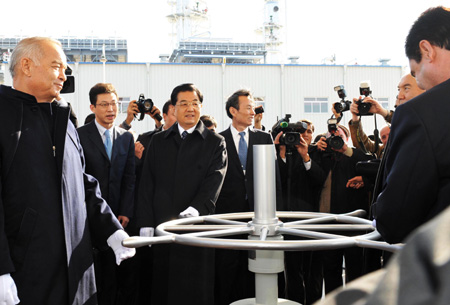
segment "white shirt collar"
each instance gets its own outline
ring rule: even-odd
[[[185,131],[186,131],[190,134],[195,130],[196,126],[193,127],[187,130],[186,130],[179,125],[181,124],[177,124],[178,126],[178,128],[180,136],[181,136],[181,134]]]
[[[230,130],[232,134],[232,136],[237,152],[239,152],[239,142],[241,138],[240,134],[239,136],[239,132],[231,123],[230,128]],[[244,138],[248,148],[249,140],[249,133],[250,127],[249,127],[244,130],[245,134]]]
[[[107,129],[98,123],[97,120],[94,120],[95,124],[96,125],[100,135],[101,136],[103,140],[105,140],[105,136],[104,134]],[[112,140],[112,138],[114,130],[114,126],[109,129],[110,131],[110,135]]]

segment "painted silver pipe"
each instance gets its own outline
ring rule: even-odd
[[[275,150],[273,144],[271,145],[253,145],[253,153],[254,185],[254,203],[255,201],[254,211],[255,215],[253,219],[253,223],[262,225],[269,224],[275,224],[279,221],[276,215],[276,181],[275,161],[276,163]]]

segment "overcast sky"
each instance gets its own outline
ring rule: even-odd
[[[300,56],[299,62],[303,64],[322,64],[324,59],[336,54],[336,64],[354,64],[377,65],[380,58],[389,58],[392,65],[408,65],[404,53],[404,41],[409,29],[420,13],[430,7],[439,5],[450,6],[450,0],[441,1],[429,0],[424,1],[410,0],[347,0],[343,1],[331,0],[279,0],[285,25],[284,43],[286,56]],[[166,17],[171,11],[166,0],[79,0],[75,1],[47,0],[31,0],[27,1],[15,0],[2,7],[0,21],[0,36],[40,35],[57,37],[70,36],[88,37],[92,35],[100,38],[117,36],[128,39],[129,53],[129,62],[159,62],[159,54],[168,54],[172,52],[170,34],[172,29]],[[207,0],[211,37],[217,38],[228,38],[235,42],[262,42],[262,38],[255,34],[255,29],[262,24],[264,9],[264,0]]]

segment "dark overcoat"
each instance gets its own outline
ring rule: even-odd
[[[402,242],[406,236],[419,226],[443,211],[450,204],[450,122],[449,118],[450,108],[450,79],[396,108],[392,123],[388,147],[382,162],[382,181],[380,188],[381,192],[372,208],[376,221],[377,229],[386,241],[390,243]]]
[[[10,273],[16,283],[21,304],[96,304],[95,287],[91,240],[99,247],[106,247],[106,241],[109,236],[121,227],[100,195],[98,183],[94,178],[84,173],[84,156],[75,128],[69,120],[69,108],[65,106],[48,104],[54,114],[54,133],[49,132],[48,121],[34,97],[5,86],[0,86],[0,167],[1,179],[0,190],[1,194],[0,211],[0,274]]]
[[[137,219],[139,227],[154,227],[164,222],[178,218],[179,214],[191,205],[202,215],[206,215],[214,213],[216,201],[223,183],[227,166],[227,156],[225,142],[222,136],[207,129],[200,120],[193,132],[183,141],[180,136],[177,123],[167,130],[156,134],[152,137],[143,166],[138,196]],[[213,268],[214,256],[213,250],[176,245],[154,245],[154,251],[152,297],[152,304],[203,304],[208,305],[214,302],[213,288],[214,278]]]

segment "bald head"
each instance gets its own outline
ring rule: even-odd
[[[398,98],[395,105],[396,107],[410,100],[424,92],[426,90],[422,90],[418,85],[415,78],[410,74],[406,74],[406,75],[402,77],[398,85]]]
[[[386,146],[389,136],[390,131],[390,127],[388,126],[386,126],[382,128],[380,132],[380,138],[384,146]]]

